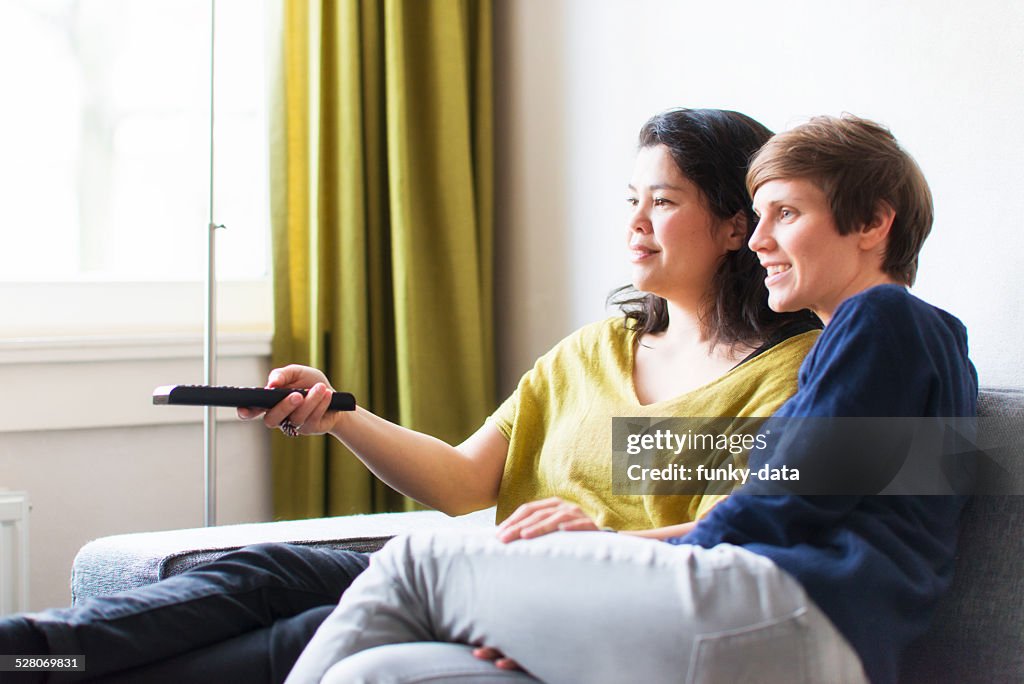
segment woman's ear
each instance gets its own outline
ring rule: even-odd
[[[884,244],[890,233],[895,217],[895,209],[887,202],[881,199],[877,204],[871,221],[861,228],[859,244],[862,250],[868,251],[873,250]]]
[[[745,212],[741,210],[729,219],[726,219],[721,227],[726,248],[730,251],[736,251],[742,248],[747,242],[749,225],[747,216]]]

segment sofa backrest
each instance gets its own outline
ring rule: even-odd
[[[900,681],[906,684],[954,682],[959,684],[1024,681],[1024,495],[974,496],[964,510],[952,590],[938,608],[930,631],[910,648],[904,660]],[[999,441],[1004,444],[1024,445],[1024,390],[985,388],[979,394],[979,430],[996,429],[1004,432]],[[1006,471],[1003,475],[1018,483],[1024,478],[1024,450],[1015,449],[999,462]]]

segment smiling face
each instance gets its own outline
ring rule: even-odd
[[[628,243],[633,287],[686,305],[702,302],[722,258],[728,251],[741,248],[744,237],[736,221],[719,219],[712,214],[699,188],[681,173],[665,145],[641,148],[637,155],[627,197],[631,209],[628,221]]]
[[[842,301],[874,285],[896,282],[881,270],[885,241],[892,218],[886,207],[880,207],[879,215],[868,226],[845,235],[839,234],[827,197],[822,190],[809,180],[799,178],[769,180],[759,187],[753,195],[754,211],[761,218],[748,244],[767,271],[765,282],[769,292],[769,306],[776,311],[794,311],[804,308],[812,309],[826,324]]]

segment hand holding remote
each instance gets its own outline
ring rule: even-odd
[[[338,418],[338,413],[328,411],[333,389],[325,375],[318,369],[294,364],[271,371],[268,378],[267,388],[296,389],[304,389],[308,390],[305,396],[293,392],[271,409],[253,408],[238,408],[238,416],[243,420],[254,420],[262,416],[264,424],[270,428],[278,428],[286,418],[304,435],[323,434],[331,431]]]

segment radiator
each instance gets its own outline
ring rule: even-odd
[[[0,491],[0,615],[28,610],[29,554],[29,503],[27,494],[23,492]]]

